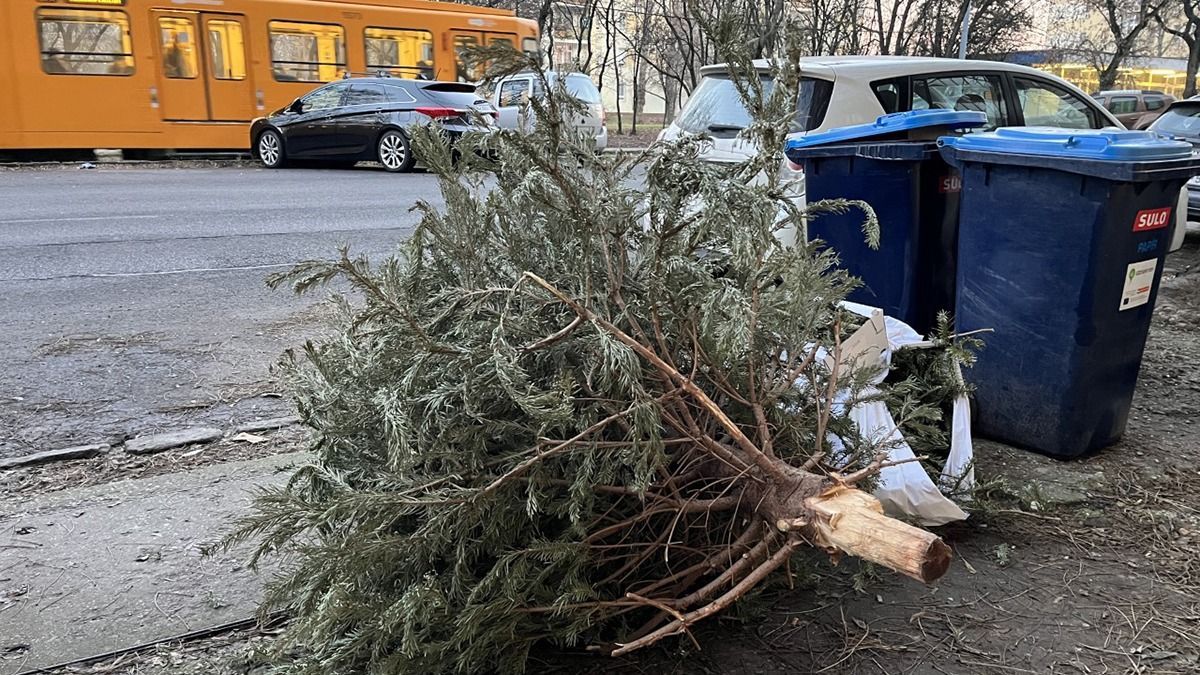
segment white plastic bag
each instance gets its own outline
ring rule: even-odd
[[[858,403],[849,413],[860,434],[871,443],[890,448],[888,462],[902,462],[881,469],[875,495],[890,514],[912,516],[924,525],[938,525],[967,518],[968,514],[947,498],[915,459],[915,454],[903,438],[892,415],[882,401]],[[891,317],[884,317],[880,309],[845,301],[842,306],[869,319],[860,329],[843,343],[843,353],[837,367],[853,370],[863,367],[877,367],[879,371],[874,383],[879,384],[886,377],[892,354],[900,348],[919,348],[929,344],[908,325]],[[969,407],[965,395],[954,402],[950,453],[939,482],[948,489],[969,490],[974,481]],[[829,441],[836,455],[845,453],[844,441],[831,435]],[[832,357],[825,361],[832,368]],[[844,392],[840,404],[844,404]]]

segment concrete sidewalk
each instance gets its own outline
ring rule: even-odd
[[[265,458],[207,466],[195,470],[54,493],[21,501],[0,497],[0,675],[10,675],[252,616],[258,607],[263,578],[244,567],[246,550],[204,558],[200,547],[218,540],[228,529],[232,518],[246,509],[250,489],[284,481],[289,474],[286,469],[306,460],[303,452]]]

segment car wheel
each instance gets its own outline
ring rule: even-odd
[[[409,172],[415,163],[415,159],[412,153],[410,144],[406,136],[398,130],[388,130],[380,137],[377,147],[378,160],[388,172]]]
[[[273,169],[285,166],[285,156],[282,138],[278,132],[272,129],[268,129],[261,133],[258,139],[257,149],[259,158],[262,164],[267,168]]]

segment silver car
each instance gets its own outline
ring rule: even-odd
[[[522,73],[504,78],[495,84],[488,101],[498,110],[498,127],[509,129],[529,129],[532,117],[528,110],[528,102],[531,97],[540,97],[543,93],[543,82],[533,73]],[[567,91],[586,105],[587,111],[574,120],[575,125],[585,134],[594,138],[596,148],[602,150],[607,146],[607,129],[604,108],[599,91],[588,75],[576,72],[547,71],[546,76],[552,87],[561,79]]]

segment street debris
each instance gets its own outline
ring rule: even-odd
[[[719,167],[701,159],[695,138],[664,144],[646,158],[644,185],[631,180],[638,162],[585,151],[558,121],[571,102],[560,93],[534,105],[540,120],[531,136],[507,132],[459,139],[453,158],[444,138],[429,130],[414,135],[414,147],[442,180],[445,212],[422,205],[423,219],[401,255],[374,265],[343,250],[340,260],[306,262],[270,281],[304,290],[344,281],[363,298],[344,299],[339,333],[286,358],[280,369],[314,433],[314,459],[285,484],[264,490],[226,545],[257,541],[260,555],[281,555],[289,563],[270,589],[268,609],[285,609],[295,616],[287,640],[306,649],[294,667],[329,672],[520,672],[535,643],[580,644],[614,658],[681,636],[786,576],[811,546],[833,558],[856,557],[928,584],[948,571],[952,551],[939,536],[887,515],[871,492],[885,469],[920,458],[895,458],[897,425],[916,420],[936,426],[953,399],[923,401],[928,381],[888,381],[873,342],[855,338],[867,320],[841,303],[854,284],[827,253],[781,243],[775,232],[829,212],[862,211],[864,236],[878,244],[879,224],[869,206],[834,200],[795,210],[778,180],[796,72],[779,74],[747,137],[762,151],[744,163]],[[891,424],[855,425],[856,402],[890,396],[900,399]],[[920,515],[936,523],[965,517],[924,477],[939,501]],[[510,52],[506,55],[514,72],[537,65]]]
[[[238,425],[234,430],[237,433],[252,433],[277,429],[288,426],[299,424],[300,420],[295,416],[284,416],[250,422]]]
[[[266,437],[247,432],[241,432],[231,437],[230,440],[234,442],[257,444],[265,442],[268,440]]]
[[[209,427],[197,427],[186,429],[134,438],[125,442],[124,449],[126,453],[135,455],[156,453],[182,446],[203,443],[209,443],[220,439],[224,434],[222,430]]]
[[[0,470],[9,469],[53,462],[92,458],[108,451],[110,447],[106,442],[87,445],[77,446],[34,453],[17,457],[5,458],[0,458]]]

